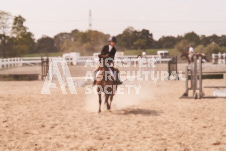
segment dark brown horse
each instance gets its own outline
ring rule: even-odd
[[[205,54],[199,53],[194,53],[192,57],[191,56],[191,60],[189,57],[189,53],[185,52],[182,52],[181,57],[180,55],[181,58],[185,57],[187,60],[189,65],[192,61],[193,63],[193,58],[195,55],[198,59],[200,56],[202,60],[202,64],[204,59],[206,62],[210,62],[209,61],[206,56]]]
[[[99,97],[99,112],[101,112],[101,101],[102,103],[101,94],[103,91],[105,95],[105,102],[107,106],[108,111],[109,110],[111,109],[111,105],[112,101],[117,89],[117,85],[115,81],[115,77],[113,72],[114,72],[112,68],[108,66],[108,63],[104,61],[108,58],[108,55],[102,56],[103,55],[99,55],[99,57],[101,61],[101,66],[99,71],[96,76],[97,76],[96,80],[97,90]],[[110,101],[109,103],[109,99],[110,97]]]

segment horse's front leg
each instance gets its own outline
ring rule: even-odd
[[[99,114],[101,111],[101,101],[102,103],[101,96],[101,92],[100,87],[97,87],[97,90],[99,98]]]
[[[114,94],[111,94],[110,99],[110,108],[111,110],[111,105],[113,98]]]
[[[101,93],[97,95],[99,95],[99,114],[101,111],[101,101],[102,103],[101,97]]]
[[[108,102],[109,94],[105,94],[105,102],[107,105],[107,109],[110,110],[110,106]]]

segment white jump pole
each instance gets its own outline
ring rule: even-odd
[[[222,64],[221,57],[221,53],[218,53],[218,63],[219,65]]]
[[[224,53],[222,54],[223,60],[222,61],[225,66],[226,62],[226,53]]]
[[[52,80],[53,69],[52,65],[53,67],[52,58],[49,58],[49,68],[47,76],[48,74],[48,80],[52,81],[50,80]]]
[[[200,56],[199,59],[199,98],[200,100],[203,96],[202,89],[202,60]]]
[[[23,59],[21,58],[20,58],[20,65],[21,67],[23,63]]]

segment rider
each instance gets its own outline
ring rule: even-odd
[[[116,43],[116,38],[114,37],[109,37],[108,41],[109,43],[109,44],[104,46],[101,52],[101,55],[105,55],[108,54],[110,59],[109,61],[109,65],[111,65],[111,67],[110,67],[113,72],[115,71],[116,72],[115,76],[116,74],[116,84],[122,84],[122,83],[119,79],[118,73],[119,75],[119,70],[117,68],[113,67],[114,65],[114,59],[116,51],[116,48],[114,46]],[[95,71],[94,80],[93,84],[95,85],[96,83],[96,76],[97,72],[101,69],[100,68],[99,66]]]
[[[193,59],[191,59],[194,53],[194,49],[193,49],[192,45],[190,45],[188,53],[189,59],[191,60]]]
[[[146,51],[144,49],[142,53],[142,58],[146,58]]]

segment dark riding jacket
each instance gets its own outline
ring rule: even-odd
[[[113,46],[111,50],[109,50],[109,45],[105,45],[102,50],[101,53],[101,55],[104,55],[109,54],[109,57],[113,59],[109,62],[113,62],[115,56],[116,50],[115,46],[114,48]]]

